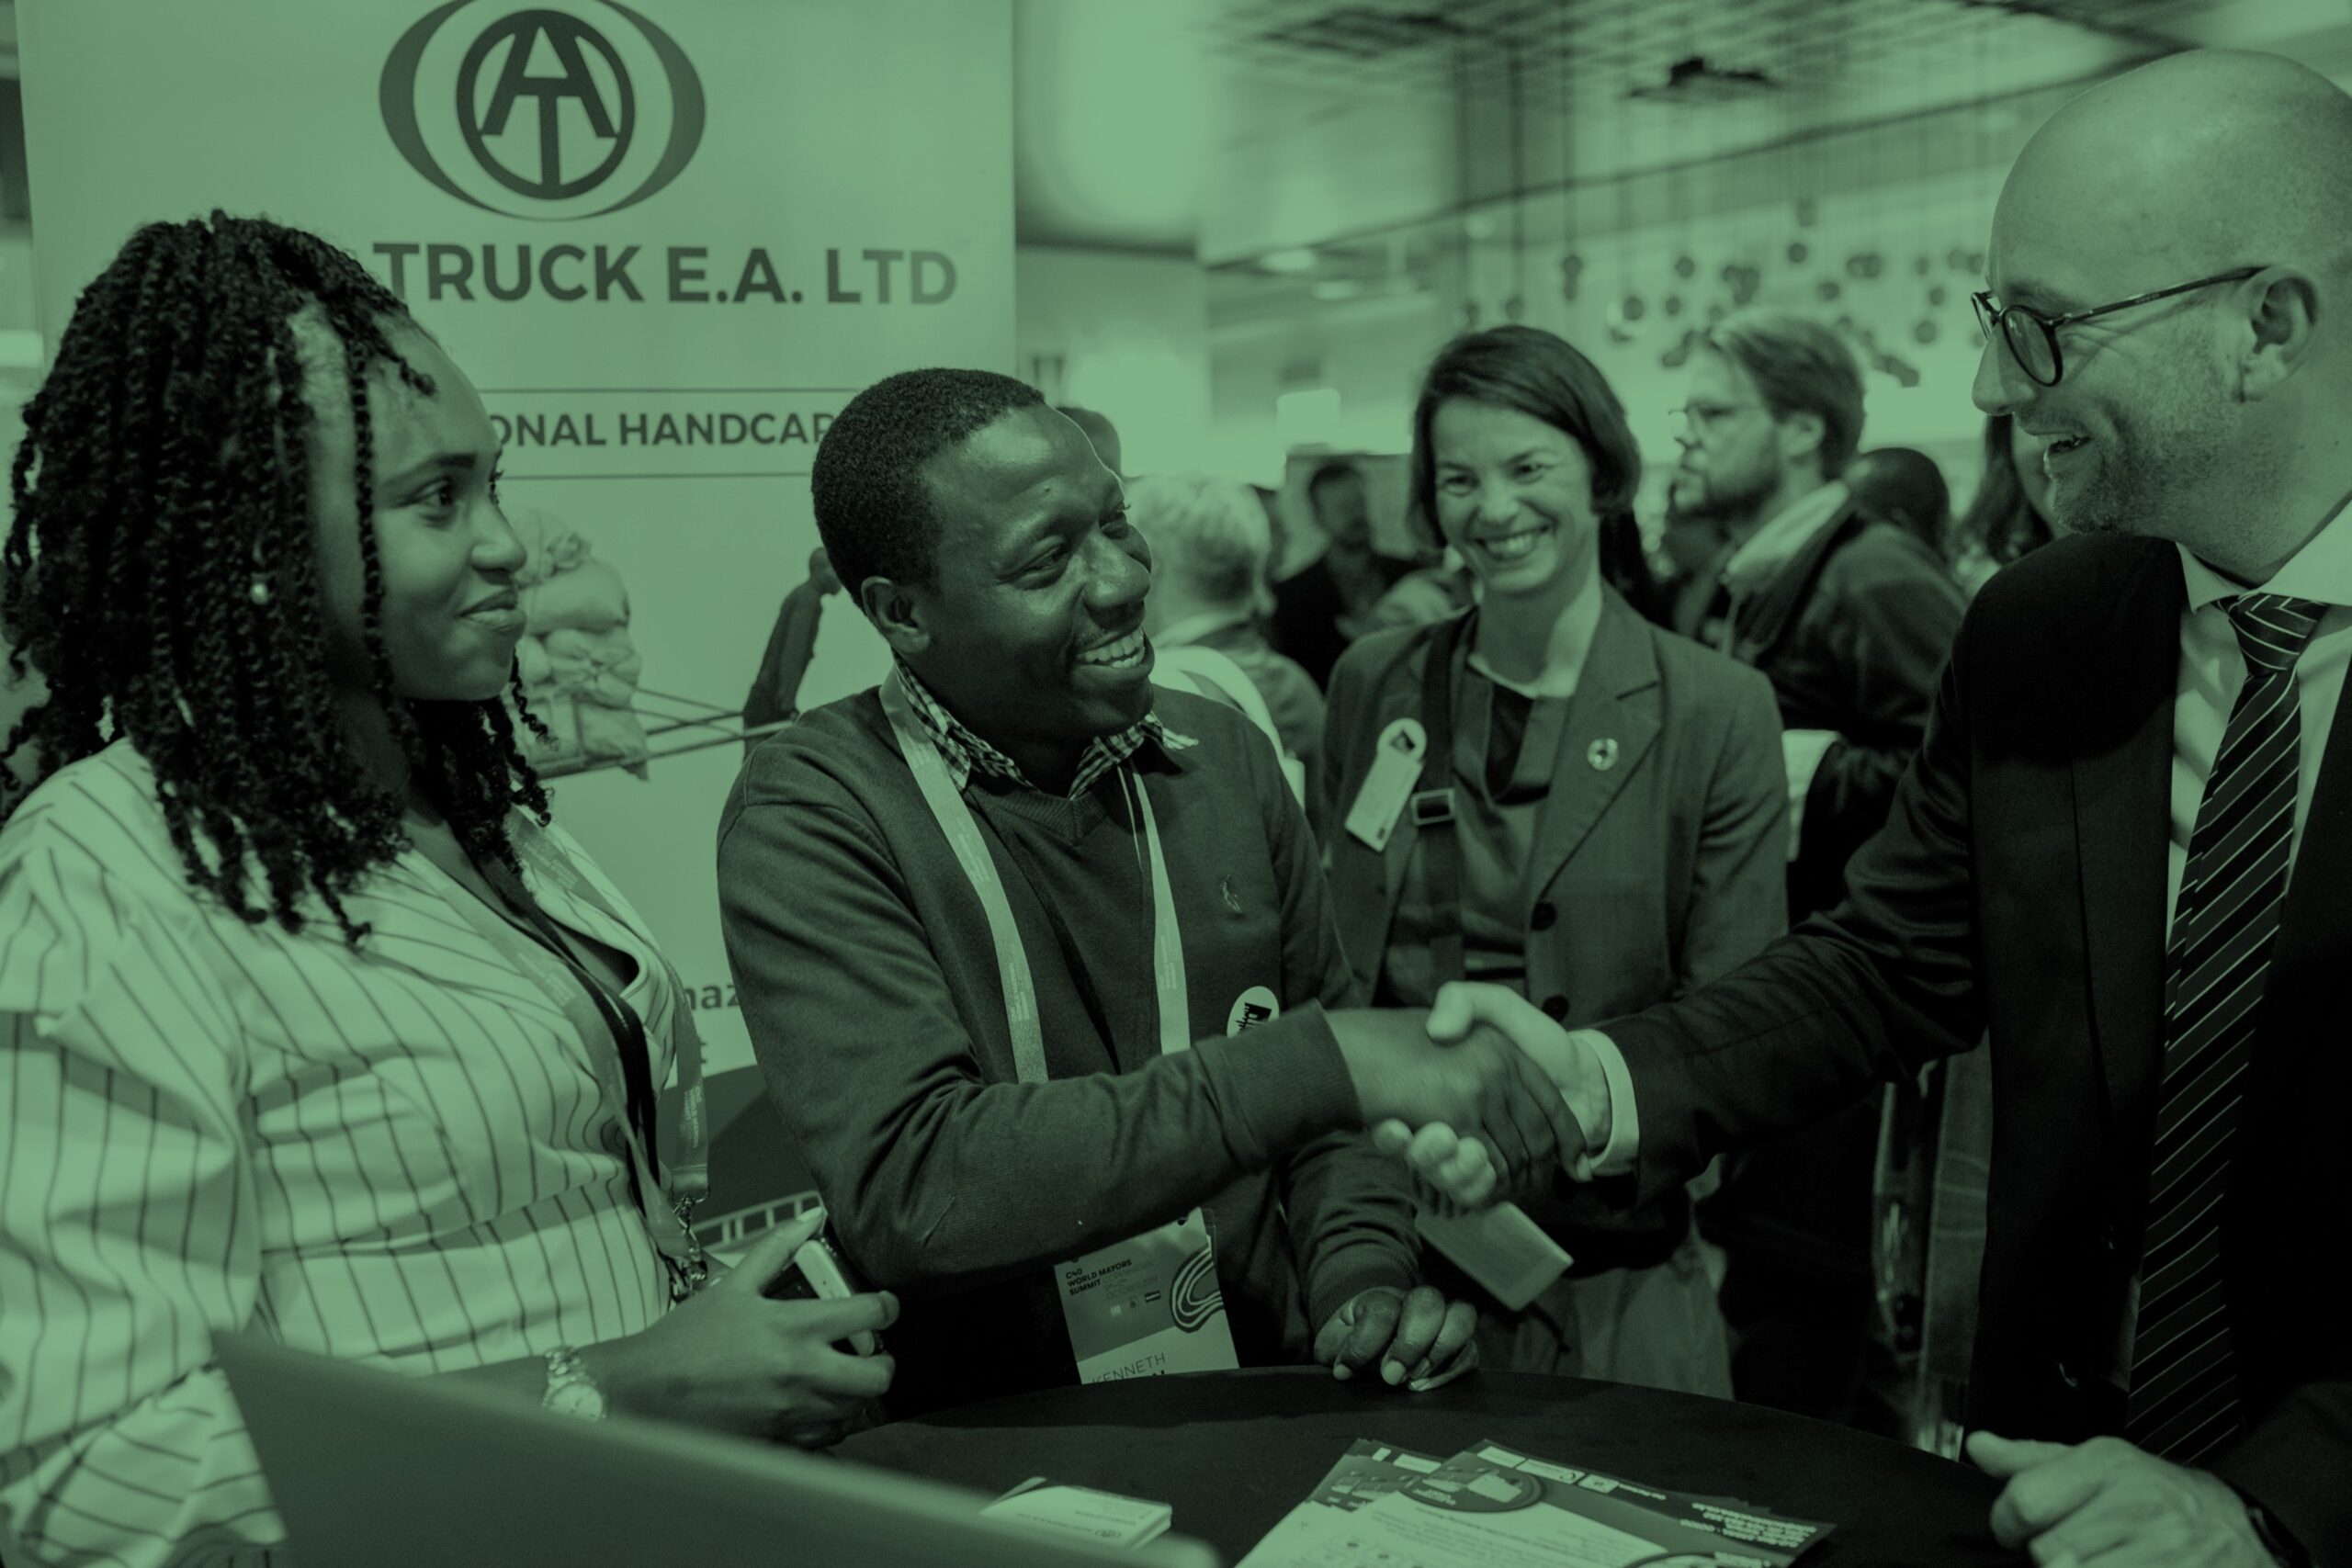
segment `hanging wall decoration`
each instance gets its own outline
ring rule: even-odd
[[[1555,54],[1559,85],[1557,113],[1559,149],[1558,184],[1562,194],[1561,231],[1563,243],[1568,247],[1559,263],[1563,302],[1576,303],[1580,291],[1580,278],[1585,264],[1582,255],[1574,248],[1577,241],[1577,198],[1574,149],[1574,125],[1573,58],[1570,48],[1573,0],[1558,0],[1555,14],[1557,31]]]
[[[1518,323],[1525,315],[1527,249],[1525,220],[1526,193],[1522,99],[1522,59],[1515,35],[1506,42],[1507,118],[1509,141],[1510,290],[1502,306],[1505,321]]]
[[[1604,312],[1604,321],[1608,336],[1612,343],[1621,346],[1631,344],[1639,339],[1646,329],[1647,306],[1640,293],[1628,293],[1609,302]]]
[[[1630,250],[1634,221],[1632,168],[1634,159],[1630,122],[1634,74],[1640,56],[1637,9],[1629,6],[1623,12],[1623,34],[1619,53],[1628,77],[1617,95],[1622,108],[1613,118],[1617,130],[1614,166],[1611,175],[1616,193],[1615,224],[1617,293],[1604,312],[1604,328],[1611,343],[1621,346],[1634,343],[1643,333],[1646,307],[1632,282]]]
[[[1481,313],[1477,301],[1477,269],[1473,212],[1476,200],[1473,175],[1470,116],[1471,83],[1468,35],[1457,32],[1453,45],[1452,66],[1455,131],[1456,172],[1455,202],[1458,218],[1461,289],[1460,319],[1464,332],[1476,330]]]

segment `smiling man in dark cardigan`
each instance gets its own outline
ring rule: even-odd
[[[898,659],[885,685],[817,711],[753,750],[720,825],[720,889],[730,958],[771,1096],[808,1159],[851,1263],[903,1298],[892,1409],[911,1410],[1159,1365],[1084,1314],[1081,1296],[1105,1270],[1102,1251],[1181,1233],[1214,1256],[1184,1353],[1229,1337],[1224,1365],[1307,1360],[1428,1387],[1472,1363],[1471,1313],[1418,1283],[1418,1249],[1402,1176],[1362,1138],[1368,1118],[1448,1102],[1532,1161],[1580,1148],[1559,1097],[1510,1092],[1542,1081],[1498,1034],[1434,1048],[1418,1014],[1344,1010],[1351,986],[1312,839],[1269,744],[1236,713],[1148,683],[1153,653],[1141,627],[1150,554],[1126,520],[1119,484],[1075,425],[1018,381],[981,371],[929,370],[897,375],[859,394],[829,428],[811,480],[828,555]]]

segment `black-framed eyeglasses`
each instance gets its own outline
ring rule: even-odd
[[[1689,439],[1695,442],[1733,415],[1763,405],[1748,402],[1724,404],[1694,400],[1668,411],[1670,434],[1678,440]]]
[[[2022,306],[1996,307],[1990,289],[1971,295],[1981,332],[1989,342],[1997,330],[2016,361],[2031,379],[2044,387],[2055,387],[2063,376],[2064,366],[2056,333],[2058,328],[2155,300],[2224,283],[2242,281],[2267,269],[2263,266],[2246,266],[2052,318]]]

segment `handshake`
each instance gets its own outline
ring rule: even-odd
[[[1406,1157],[1425,1188],[1443,1207],[1477,1208],[1505,1193],[1536,1189],[1608,1146],[1611,1104],[1601,1067],[1591,1048],[1517,994],[1491,984],[1454,983],[1442,987],[1426,1018],[1400,1010],[1340,1010],[1329,1016],[1367,1122],[1381,1150]]]

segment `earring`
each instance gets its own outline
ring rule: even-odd
[[[270,589],[266,578],[257,572],[252,579],[249,587],[249,597],[252,603],[257,605],[266,604],[270,598]]]

